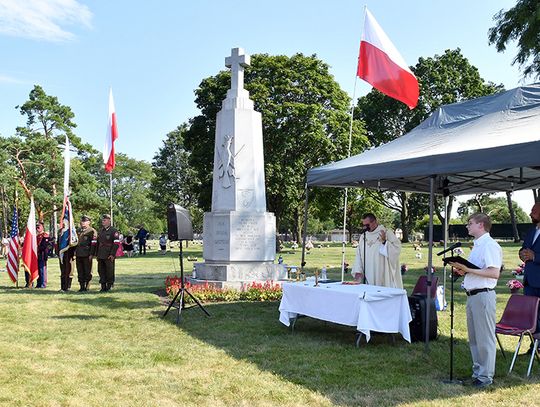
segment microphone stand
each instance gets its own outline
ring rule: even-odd
[[[363,233],[363,255],[362,259],[363,263],[363,282],[364,286],[367,282],[366,275],[366,234],[367,230],[366,229]]]
[[[457,380],[453,378],[454,356],[454,283],[457,279],[454,274],[454,267],[451,267],[451,281],[450,286],[451,290],[450,301],[450,365],[449,380],[443,380],[444,383],[449,384],[463,384],[462,380]],[[443,257],[443,263],[445,265],[444,259],[446,259],[446,250]],[[453,249],[452,252],[453,255]]]

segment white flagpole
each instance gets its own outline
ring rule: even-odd
[[[345,274],[345,259],[346,237],[346,227],[347,219],[346,219],[348,200],[348,188],[345,188],[344,204],[343,215],[343,220],[342,243],[342,251],[341,274],[341,279],[343,283]],[[351,156],[352,140],[353,118],[355,94],[356,92],[357,76],[355,74],[355,80],[352,99],[351,103],[350,120],[349,138],[348,149],[348,158]]]
[[[70,194],[69,188],[70,168],[70,144],[67,135],[65,136],[64,159],[64,184],[63,188],[64,198]]]
[[[112,174],[112,170],[109,174],[110,180],[110,212],[111,222],[111,226],[113,226],[113,191]]]
[[[345,189],[343,216],[342,246],[342,257],[341,268],[342,276],[341,280],[344,281],[345,271],[345,258],[346,236],[346,214],[348,202],[348,188]],[[354,107],[357,82],[358,76],[356,71],[355,73],[355,77],[352,100],[351,102],[350,123],[349,135],[348,154],[348,159],[351,155],[352,141],[353,119]],[[365,22],[367,6],[364,6],[364,21],[362,27],[365,28]],[[358,70],[358,60],[356,66]]]

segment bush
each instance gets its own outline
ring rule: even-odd
[[[270,281],[263,283],[253,282],[238,290],[231,288],[223,288],[215,287],[207,282],[200,284],[194,285],[186,281],[185,286],[197,299],[203,302],[223,302],[246,301],[277,301],[281,299],[282,295],[282,290],[280,285]],[[181,279],[177,276],[168,276],[165,281],[166,294],[172,299],[181,287]],[[190,296],[185,296],[185,303],[193,302]]]

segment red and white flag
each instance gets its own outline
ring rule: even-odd
[[[30,210],[24,240],[22,252],[22,258],[23,266],[30,275],[30,279],[29,283],[32,284],[38,277],[37,241],[36,225],[35,214],[35,210],[33,196],[31,200]]]
[[[104,148],[103,151],[103,158],[105,165],[105,170],[107,173],[111,173],[115,166],[115,156],[114,143],[118,136],[116,116],[114,102],[113,98],[112,89],[110,89],[109,98],[109,106],[108,125]]]
[[[362,35],[357,72],[357,76],[363,79],[375,88],[386,95],[404,103],[411,109],[417,106],[419,94],[419,87],[417,79],[407,65],[402,57],[393,44],[372,15],[366,7],[364,30]]]

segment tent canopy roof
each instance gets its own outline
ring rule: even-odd
[[[430,177],[436,177],[435,193],[456,195],[486,192],[520,190],[540,187],[540,84],[534,84],[472,100],[443,106],[410,132],[388,143],[343,160],[308,170],[307,181],[309,186],[329,186],[338,187],[355,186],[385,190],[397,190],[430,193]]]

